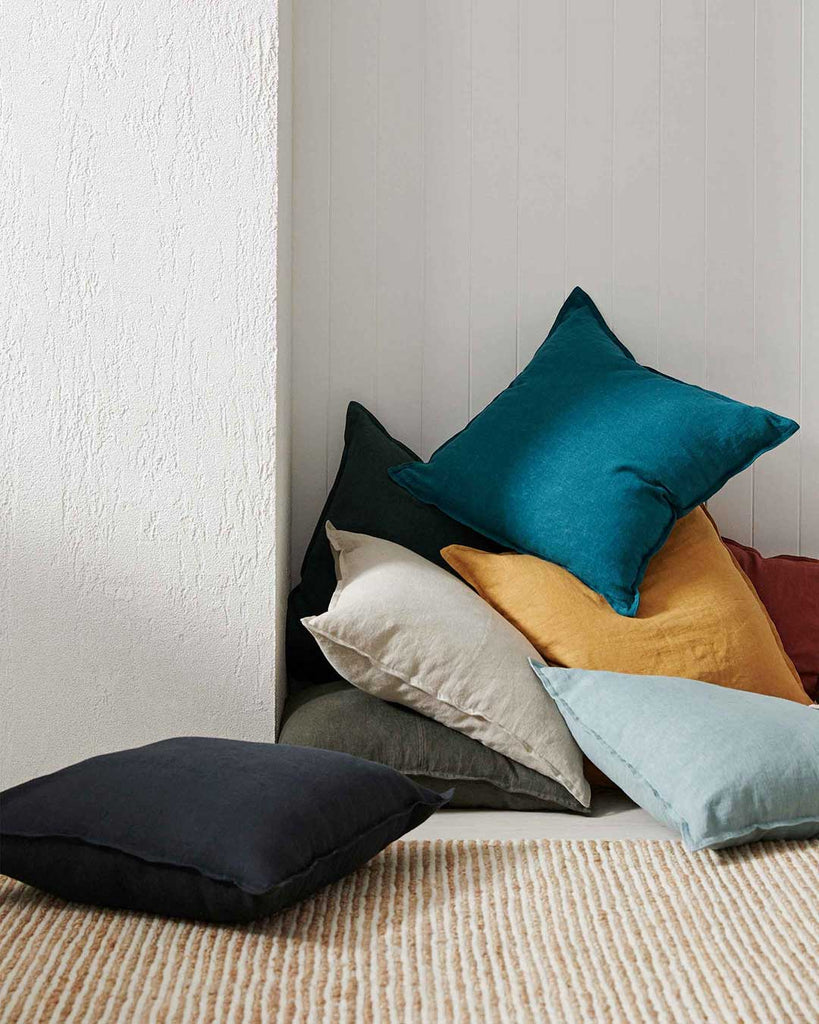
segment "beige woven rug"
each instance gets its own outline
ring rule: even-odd
[[[253,1024],[257,1022],[542,1022],[739,1022],[819,1022],[819,842],[761,844],[724,853],[686,854],[678,843],[642,841],[399,842],[359,872],[290,912],[249,927],[208,926],[64,904],[0,876],[0,1021],[5,1022],[161,1022]]]

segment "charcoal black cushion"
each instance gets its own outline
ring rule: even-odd
[[[0,793],[0,871],[14,878],[69,900],[209,921],[247,921],[283,909],[354,870],[433,813],[447,798],[421,787],[389,767],[337,752],[293,746],[184,736],[96,757]]]
[[[357,402],[350,402],[347,411],[344,437],[345,445],[335,481],[319,517],[301,566],[301,580],[290,595],[287,614],[286,657],[291,689],[296,690],[307,684],[331,681],[337,674],[327,661],[312,636],[302,625],[300,619],[326,611],[336,585],[335,567],[325,532],[325,523],[329,519],[337,529],[367,534],[400,544],[451,572],[451,568],[440,556],[441,549],[453,543],[493,551],[499,550],[498,545],[446,515],[433,506],[420,501],[389,478],[388,467],[419,458],[408,447],[391,437],[375,417]]]
[[[280,737],[283,742],[343,751],[388,765],[406,774],[420,785],[439,792],[454,787],[450,807],[520,810],[589,812],[558,782],[502,755],[475,740],[404,707],[386,702],[339,680],[310,687],[290,697],[285,706],[285,718]]]

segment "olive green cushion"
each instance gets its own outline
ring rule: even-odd
[[[407,775],[418,783],[438,792],[454,787],[455,793],[448,806],[455,808],[486,808],[511,810],[588,812],[563,786],[550,778],[509,759],[474,740],[416,712],[369,695],[340,680],[309,687],[290,696],[286,704],[279,742],[340,751],[390,766]]]

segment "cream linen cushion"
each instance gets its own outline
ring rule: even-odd
[[[583,774],[582,756],[557,708],[529,669],[528,658],[538,656],[528,641],[495,610],[459,580],[427,560],[394,543],[361,534],[337,530],[327,523],[326,530],[335,561],[338,584],[326,613],[301,619],[339,675],[367,693],[414,709],[555,780],[587,807],[591,793]]]

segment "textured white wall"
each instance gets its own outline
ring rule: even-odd
[[[2,785],[11,784],[90,754],[180,733],[273,738],[277,645],[276,586],[284,588],[274,542],[287,521],[282,501],[277,509],[276,400],[276,4],[270,0],[140,0],[45,0],[0,5],[0,290],[2,298],[2,483],[0,487],[0,656],[2,660]]]

